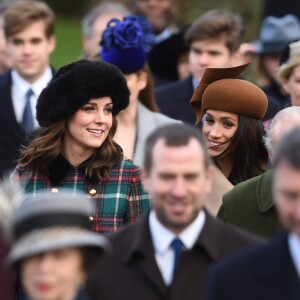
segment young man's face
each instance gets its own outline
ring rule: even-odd
[[[203,40],[198,40],[191,43],[189,54],[189,65],[190,71],[193,76],[199,83],[201,79],[206,68],[209,67],[218,68],[231,67],[233,56],[234,54],[231,53],[227,47],[224,39],[207,39]]]
[[[19,32],[8,38],[8,48],[12,59],[13,67],[19,74],[23,78],[32,84],[34,82],[42,76],[49,64],[49,56],[53,51],[55,47],[55,40],[54,35],[48,38],[45,33],[45,23],[41,20],[33,23]]]

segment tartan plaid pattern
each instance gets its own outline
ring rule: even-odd
[[[143,190],[140,178],[140,168],[129,161],[123,160],[120,166],[110,170],[108,180],[104,183],[99,182],[95,184],[89,183],[80,171],[79,173],[77,168],[71,167],[58,187],[58,193],[60,189],[70,189],[75,193],[79,191],[87,194],[87,198],[91,198],[95,207],[94,215],[90,217],[92,224],[93,230],[100,233],[107,232],[116,231],[122,226],[128,223],[133,223],[143,215],[150,207],[150,196]],[[26,194],[30,194],[34,197],[39,190],[51,190],[53,187],[47,176],[43,176],[35,173],[30,175],[30,172],[23,170],[17,166],[12,175],[17,180],[22,181],[25,185]],[[93,197],[90,193],[91,189],[95,189],[96,193]]]

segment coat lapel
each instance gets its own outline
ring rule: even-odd
[[[280,234],[272,243],[269,247],[269,252],[266,252],[267,256],[266,260],[268,260],[271,266],[263,268],[264,264],[260,267],[258,267],[259,270],[256,276],[258,279],[256,283],[258,287],[256,288],[260,293],[260,299],[266,299],[265,292],[271,290],[273,286],[274,293],[275,299],[288,299],[292,300],[300,299],[300,287],[299,278],[292,260],[289,249],[287,239],[288,236],[286,232],[285,234]],[[268,290],[266,286],[269,288]]]
[[[132,245],[125,255],[124,263],[132,265],[136,263],[138,267],[148,280],[150,285],[155,289],[166,299],[168,290],[165,284],[160,271],[157,265],[154,252],[154,249],[151,236],[148,223],[149,217],[149,213],[137,224],[132,244]]]

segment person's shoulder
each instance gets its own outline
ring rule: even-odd
[[[167,116],[161,113],[155,112],[154,111],[153,115],[155,119],[157,126],[161,126],[169,124],[173,124],[177,123],[178,124],[182,124],[182,121],[178,120],[175,119]]]
[[[152,111],[145,106],[145,105],[140,102],[138,104],[138,113],[140,118],[141,116],[141,121],[144,122],[146,118],[148,122],[152,122],[150,127],[148,125],[148,129],[152,127],[153,130],[158,127],[164,125],[178,123],[176,124],[180,124],[183,122],[182,121],[172,118],[160,112],[156,112]],[[145,123],[141,123],[142,125]]]
[[[285,234],[281,233],[275,237],[271,242],[263,243],[257,245],[253,247],[248,248],[240,252],[233,256],[229,256],[217,264],[217,269],[223,269],[224,271],[229,270],[240,269],[244,269],[247,265],[249,269],[250,268],[257,267],[256,263],[261,262],[272,265],[272,260],[274,265],[277,263],[275,262],[278,252],[276,249],[281,248],[283,243],[285,243]]]
[[[109,173],[111,175],[110,176],[114,177],[118,176],[118,177],[122,176],[124,180],[125,178],[135,181],[139,177],[141,170],[141,168],[137,165],[135,165],[131,159],[123,159],[120,163],[112,168]]]
[[[220,239],[222,241],[221,244],[224,243],[224,250],[226,245],[227,249],[228,247],[228,251],[232,251],[236,249],[240,249],[249,246],[254,245],[265,244],[266,240],[256,235],[232,225],[225,223],[222,221],[217,219],[213,219],[210,223],[214,225],[214,231],[217,231]]]
[[[145,230],[145,223],[148,222],[148,216],[146,213],[143,217],[137,220],[133,223],[127,224],[119,229],[118,231],[113,232],[105,233],[105,235],[112,244],[114,248],[119,247],[118,245],[122,244],[123,246],[128,245],[128,246],[133,244],[133,242],[137,240],[139,236],[144,235],[143,233]]]
[[[260,281],[266,278],[272,279],[271,281],[268,280],[270,284],[270,291],[273,290],[272,285],[274,288],[273,276],[277,277],[282,275],[280,269],[280,264],[286,265],[283,257],[287,252],[282,251],[283,247],[287,247],[286,234],[284,233],[279,235],[270,242],[266,244],[253,247],[244,250],[234,255],[228,257],[218,262],[211,267],[208,277],[209,287],[209,299],[255,299],[256,290],[252,290],[251,286],[256,289],[259,288],[256,284],[258,279]],[[278,299],[285,299],[280,297]],[[266,284],[265,288],[268,288]]]
[[[0,84],[2,87],[5,83],[5,85],[9,83],[11,84],[11,70],[9,70],[4,73],[0,75]]]
[[[231,189],[231,190],[224,194],[223,199],[223,204],[226,205],[233,205],[237,202],[242,201],[244,197],[251,197],[255,194],[256,190],[256,187],[260,182],[263,178],[264,174],[257,176],[242,182],[241,182]]]
[[[160,86],[155,89],[155,95],[159,96],[159,95],[168,93],[172,91],[179,90],[184,86],[189,86],[190,84],[192,88],[192,81],[191,76],[188,77],[182,80],[179,80],[166,84]]]
[[[272,170],[269,170],[261,175],[252,178],[238,184],[232,189],[223,195],[222,201],[222,205],[228,208],[232,207],[236,211],[238,205],[242,206],[244,210],[248,206],[253,207],[253,205],[256,205],[256,200],[270,196],[271,192]]]

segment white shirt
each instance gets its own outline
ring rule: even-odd
[[[290,233],[288,237],[288,244],[291,257],[298,275],[298,276],[300,280],[300,239],[297,235],[296,233]]]
[[[161,42],[165,40],[170,37],[173,33],[173,29],[172,31],[171,27],[168,27],[166,28],[159,34],[155,36],[155,42],[156,44]]]
[[[174,250],[169,246],[175,237],[180,238],[184,245],[184,250],[190,250],[194,245],[203,228],[205,221],[205,215],[204,211],[200,211],[196,219],[183,231],[177,236],[175,234],[160,223],[157,218],[154,210],[151,210],[149,218],[149,226],[154,248],[156,261],[166,285],[170,285],[172,281],[173,270],[174,266]]]
[[[42,76],[38,80],[31,84],[24,79],[18,74],[16,70],[12,70],[11,74],[12,76],[12,84],[11,91],[13,106],[17,122],[21,124],[24,109],[26,104],[26,94],[31,87],[34,94],[30,98],[32,113],[34,117],[34,125],[36,129],[38,127],[38,123],[36,119],[36,106],[38,97],[43,89],[52,78],[52,72],[50,67],[48,67]]]

